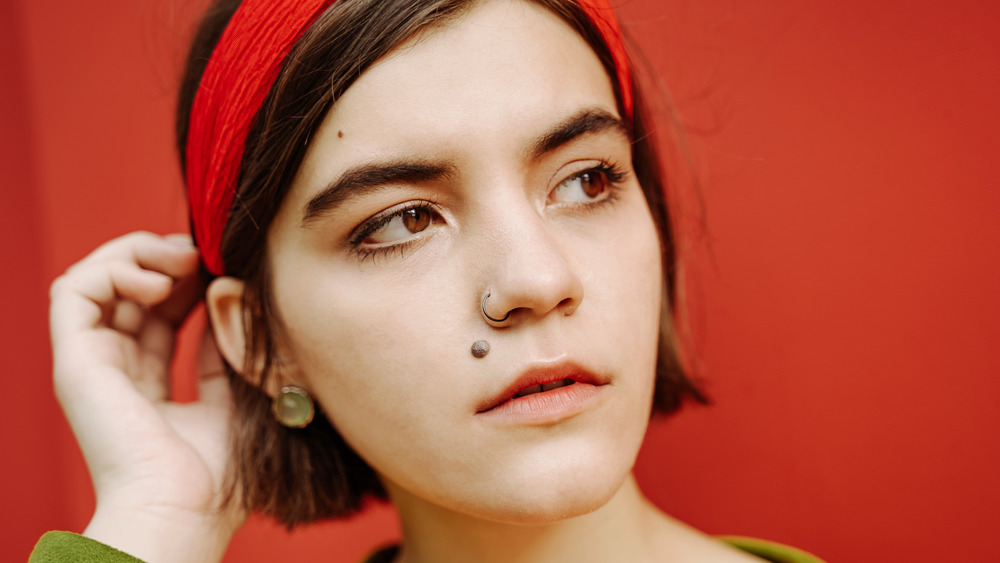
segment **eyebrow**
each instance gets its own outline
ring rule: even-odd
[[[559,123],[547,132],[535,139],[528,153],[529,159],[534,160],[567,144],[585,134],[613,131],[627,137],[628,131],[623,121],[605,110],[596,108],[582,110]]]
[[[416,160],[395,160],[388,162],[368,163],[348,169],[336,180],[311,199],[305,206],[302,222],[303,226],[341,204],[348,199],[374,191],[391,184],[429,182],[456,175],[454,165],[446,163],[438,163]]]
[[[310,200],[305,206],[302,221],[303,227],[338,206],[348,199],[372,192],[391,184],[408,183],[424,183],[457,176],[457,168],[451,163],[420,160],[394,160],[387,162],[366,163],[349,169]],[[528,158],[534,160],[554,151],[583,135],[612,131],[627,137],[628,131],[623,121],[605,110],[593,108],[583,110],[562,121],[529,143]]]

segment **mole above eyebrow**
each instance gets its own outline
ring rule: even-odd
[[[551,129],[534,140],[528,152],[529,158],[533,160],[553,151],[585,134],[602,132],[612,130],[628,137],[628,131],[624,123],[621,119],[602,109],[593,108],[580,111],[559,123]]]
[[[303,226],[340,205],[351,198],[360,196],[391,184],[429,182],[456,175],[452,164],[421,161],[394,160],[385,162],[366,163],[349,169],[315,196],[311,198],[304,208],[302,222]]]

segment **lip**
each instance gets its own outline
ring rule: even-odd
[[[603,387],[609,383],[609,378],[597,374],[573,362],[563,361],[556,363],[531,367],[525,371],[500,392],[478,406],[476,416],[488,419],[494,419],[509,423],[540,424],[556,422],[576,415],[583,411],[603,394]],[[566,379],[573,380],[573,384],[516,398],[518,393],[530,387],[558,382]]]

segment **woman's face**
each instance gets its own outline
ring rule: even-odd
[[[588,45],[558,17],[532,3],[485,1],[459,19],[403,45],[365,72],[337,103],[325,119],[270,230],[268,244],[276,306],[287,337],[284,381],[306,385],[347,441],[377,470],[397,504],[428,503],[489,519],[514,522],[543,521],[585,513],[607,502],[630,471],[648,420],[654,377],[661,293],[660,251],[653,221],[631,167],[630,144],[619,117],[609,78]],[[504,402],[518,389],[543,380],[574,384]],[[480,310],[485,294],[492,316],[512,315],[501,327],[490,326]],[[478,339],[490,342],[489,355],[477,360],[469,349]]]

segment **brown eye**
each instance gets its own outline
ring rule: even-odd
[[[352,239],[352,244],[385,245],[404,241],[426,230],[441,219],[433,208],[425,204],[418,205],[400,210],[387,212],[373,218],[368,221],[357,230],[362,231]]]
[[[431,221],[430,213],[425,209],[419,208],[405,210],[402,216],[403,226],[411,233],[419,233],[428,227]]]
[[[591,198],[595,198],[605,191],[606,187],[606,183],[603,176],[593,171],[589,171],[580,175],[579,180],[581,189],[586,196]]]
[[[599,169],[590,169],[575,174],[563,181],[549,194],[552,201],[563,203],[587,203],[596,201],[606,197],[610,190],[610,181],[607,173]]]

